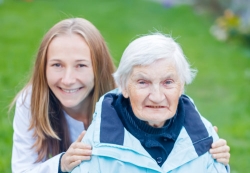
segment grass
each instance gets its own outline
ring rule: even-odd
[[[249,128],[250,120],[250,88],[250,52],[249,47],[232,42],[226,43],[217,42],[208,32],[213,20],[208,16],[201,16],[195,13],[191,7],[185,6],[166,8],[160,4],[148,1],[136,0],[117,1],[107,0],[73,0],[69,1],[63,0],[53,0],[49,1],[45,0],[36,1],[6,0],[0,0],[0,7],[0,114],[1,112],[0,121],[0,172],[6,173],[11,172],[12,128],[13,113],[9,116],[7,113],[8,105],[18,91],[24,84],[31,69],[36,52],[41,39],[45,32],[54,24],[62,19],[70,17],[83,17],[91,21],[102,33],[110,49],[116,65],[119,63],[119,59],[123,51],[129,42],[138,35],[157,30],[172,34],[182,46],[185,53],[192,65],[199,70],[197,77],[191,85],[186,87],[186,93],[190,95],[194,100],[201,113],[215,125],[219,126],[219,135],[227,140],[231,148],[231,157],[230,164],[232,173],[242,173],[250,169],[249,161],[250,149],[250,132]]]

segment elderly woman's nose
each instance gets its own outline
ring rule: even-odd
[[[75,83],[76,79],[74,72],[74,70],[69,68],[67,69],[65,69],[64,74],[63,72],[62,76],[63,74],[61,82],[65,85],[71,85]]]
[[[150,94],[149,95],[149,99],[154,102],[157,103],[158,103],[164,100],[165,97],[164,94],[161,89],[160,86],[156,85],[153,85],[151,88]]]

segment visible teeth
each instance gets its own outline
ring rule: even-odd
[[[62,89],[64,92],[71,93],[78,91],[80,89],[70,89],[72,90],[66,89]]]

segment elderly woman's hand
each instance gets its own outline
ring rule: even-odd
[[[219,139],[219,140],[213,143],[211,147],[210,152],[211,153],[213,158],[217,160],[219,162],[225,164],[223,165],[227,165],[228,164],[230,159],[230,155],[229,150],[230,152],[230,148],[227,144],[227,141],[223,139]],[[218,129],[215,125],[214,128],[217,133],[218,131]]]
[[[91,152],[92,154],[91,146],[83,143],[81,141],[84,136],[86,132],[87,131],[83,131],[79,136],[77,140],[73,143],[71,145],[64,155],[62,156],[61,161],[61,171],[64,172],[71,172],[74,167],[78,166],[81,162],[81,161],[86,160],[90,160]]]

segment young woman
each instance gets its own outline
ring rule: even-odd
[[[62,162],[63,171],[69,171],[83,160],[90,158],[91,151],[91,147],[83,145],[71,143],[80,140],[82,136],[77,140],[77,138],[81,132],[88,128],[91,121],[95,104],[101,95],[114,88],[115,84],[111,75],[115,69],[110,54],[103,38],[98,30],[88,21],[84,19],[77,18],[73,19],[67,19],[58,23],[47,32],[42,41],[35,61],[34,70],[29,82],[16,97],[16,109],[14,121],[14,129],[12,163],[12,172],[19,172],[28,171],[33,172],[58,172],[58,165],[61,154],[58,154],[68,150],[62,158]]]
[[[95,104],[101,95],[115,88],[115,84],[112,75],[115,69],[110,54],[103,38],[99,31],[87,20],[80,18],[64,19],[56,24],[45,34],[38,51],[32,75],[29,81],[23,89],[17,95],[12,105],[16,104],[15,115],[13,124],[14,128],[12,159],[12,172],[69,172],[82,161],[90,159],[91,151],[91,146],[85,144],[80,142],[92,119]],[[220,140],[212,145],[215,147],[214,152],[218,161],[219,158],[225,165],[229,160],[229,149],[224,140]]]

